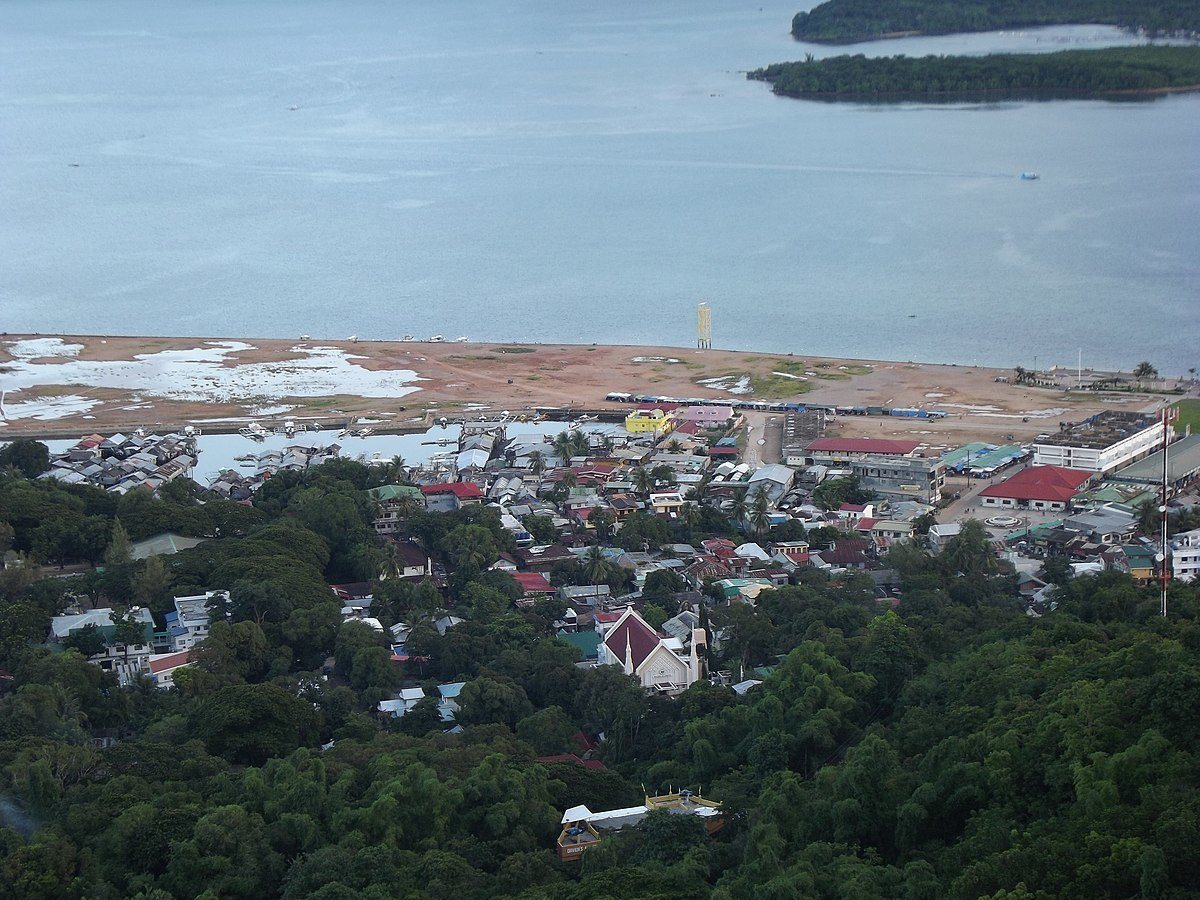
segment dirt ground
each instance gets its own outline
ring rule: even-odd
[[[270,398],[295,408],[285,416],[337,422],[354,417],[372,417],[400,427],[443,417],[475,417],[504,409],[517,414],[543,405],[591,410],[620,407],[603,399],[611,391],[686,397],[755,397],[860,406],[916,407],[945,410],[950,416],[942,420],[865,417],[839,417],[830,433],[848,436],[912,437],[934,448],[957,446],[971,440],[1020,441],[1057,428],[1059,420],[1076,421],[1103,408],[1106,398],[997,382],[1012,374],[1009,370],[882,361],[833,359],[735,351],[643,346],[401,342],[247,339],[252,349],[231,353],[221,365],[231,368],[246,363],[278,362],[305,358],[304,347],[331,347],[343,350],[355,364],[371,370],[413,370],[421,378],[418,391],[402,397],[370,399],[343,394],[314,398]],[[0,429],[2,437],[22,435],[62,436],[143,426],[156,428],[180,426],[199,419],[244,418],[263,406],[263,397],[232,398],[224,403],[173,401],[130,390],[47,384],[8,394],[9,402],[72,394],[99,402],[88,411],[49,420],[10,419]],[[63,342],[83,345],[75,359],[104,361],[133,360],[136,355],[196,349],[204,339],[62,335]],[[8,343],[35,336],[0,335],[0,387],[3,391]],[[1121,408],[1138,409],[1151,405],[1150,397],[1119,397]],[[31,366],[51,360],[25,360]]]

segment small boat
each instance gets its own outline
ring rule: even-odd
[[[254,462],[258,459],[255,455],[251,454],[247,454],[234,457],[235,461],[243,463]]]
[[[368,427],[355,432],[355,436],[362,438],[366,437],[374,433],[374,428]]]
[[[1025,171],[1021,173],[1020,178],[1021,180],[1030,181],[1035,181],[1040,179],[1040,175],[1034,172]]]
[[[405,334],[401,339],[402,342],[411,342],[415,341],[415,336],[411,334]]]
[[[352,431],[348,428],[341,430],[338,434],[338,439],[344,439],[350,436]]]
[[[460,343],[469,343],[470,341],[468,336],[460,336],[455,339],[455,342]]]
[[[429,337],[429,342],[437,343],[445,341],[443,335],[440,334],[436,334]]]

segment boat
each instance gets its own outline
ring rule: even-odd
[[[248,462],[253,462],[257,460],[257,457],[253,454],[247,454],[234,457],[235,461],[243,463]]]
[[[402,342],[411,342],[415,341],[415,336],[411,334],[405,334],[401,339]]]
[[[454,342],[461,343],[469,343],[470,341],[469,336],[458,336]]]
[[[1021,173],[1020,178],[1022,180],[1029,181],[1033,181],[1041,179],[1038,173],[1025,171]]]
[[[355,436],[360,438],[364,438],[370,435],[374,432],[374,429],[370,427],[367,427],[355,432]]]
[[[443,335],[439,334],[435,334],[429,338],[429,342],[437,343],[445,341]]]

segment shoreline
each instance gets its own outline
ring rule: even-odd
[[[424,430],[442,418],[455,421],[508,414],[573,419],[583,414],[622,418],[631,405],[606,400],[607,393],[624,392],[675,398],[748,399],[844,406],[940,409],[948,414],[942,420],[837,416],[837,433],[847,436],[908,436],[937,447],[977,440],[1001,443],[1030,438],[1067,420],[1078,421],[1106,407],[1141,409],[1162,399],[1134,392],[1114,396],[1064,389],[1075,380],[1075,369],[1045,372],[1045,384],[1012,384],[1013,369],[952,364],[834,358],[748,351],[635,345],[296,340],[92,335],[0,334],[0,382],[6,418],[0,421],[0,440],[26,436],[65,437],[138,428],[175,429],[190,424],[213,433],[234,432],[249,422],[282,423],[285,419],[334,427],[368,423],[381,434]]]

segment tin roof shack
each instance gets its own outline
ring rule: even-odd
[[[1148,455],[1162,446],[1163,428],[1154,416],[1140,413],[1106,410],[1078,424],[1061,426],[1059,432],[1044,437],[1033,443],[1034,465],[1051,465],[1106,474]]]

